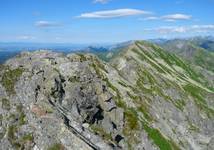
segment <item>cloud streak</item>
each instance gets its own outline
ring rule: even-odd
[[[173,22],[171,21],[185,20],[189,20],[193,17],[190,15],[184,14],[180,14],[179,13],[175,14],[171,14],[159,17],[153,16],[151,16],[140,20],[159,20],[168,21]]]
[[[105,4],[108,3],[110,0],[95,0],[92,2],[97,3]]]
[[[200,25],[184,26],[168,26],[155,28],[149,29],[145,29],[146,32],[157,32],[161,34],[179,33],[203,33],[214,32],[214,25],[210,24],[212,25]]]
[[[37,21],[36,23],[35,21],[35,26],[41,28],[46,28],[53,27],[57,27],[62,26],[62,25],[56,22],[44,21]]]
[[[192,16],[184,14],[169,14],[171,15],[162,16],[161,19],[168,21],[184,20],[189,20],[193,17]]]
[[[94,12],[84,13],[77,17],[80,18],[93,18],[102,19],[111,18],[124,17],[128,16],[143,15],[150,14],[152,13],[147,11],[135,9],[117,9],[113,10],[99,11]]]

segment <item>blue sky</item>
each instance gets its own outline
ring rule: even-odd
[[[33,42],[56,43],[109,43],[140,39],[159,38],[164,38],[183,37],[199,35],[214,35],[214,8],[213,10],[214,0],[0,0],[0,42]]]

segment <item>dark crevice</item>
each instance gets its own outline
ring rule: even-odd
[[[64,120],[64,124],[67,126],[69,126],[69,119],[64,115],[63,114]]]
[[[115,109],[117,109],[117,107],[113,107],[107,111],[110,112]]]
[[[65,82],[65,81],[62,76],[60,76],[60,80],[59,82],[56,78],[55,81],[55,87],[51,89],[52,93],[51,91],[51,96],[56,99],[58,99],[59,104],[62,104],[62,101],[65,94],[65,89],[64,91],[62,83]]]
[[[123,137],[122,136],[118,134],[115,138],[115,141],[118,143],[125,138]]]
[[[41,70],[36,73],[37,75],[41,73],[44,74],[44,70]]]
[[[112,98],[111,96],[109,99],[105,100],[105,102],[111,102]]]
[[[92,109],[94,107],[92,106],[87,106],[86,109]]]
[[[111,122],[114,130],[115,128],[117,131],[117,125],[113,122]]]
[[[35,90],[35,100],[37,101],[38,96],[40,89],[40,85],[37,85],[36,89]]]
[[[97,124],[98,122],[99,121],[104,119],[103,113],[103,109],[99,106],[97,106],[98,111],[97,112],[93,117],[91,122],[93,125],[96,121]]]

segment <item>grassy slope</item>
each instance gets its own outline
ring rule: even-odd
[[[124,49],[117,53],[113,61],[117,62],[118,58],[125,58],[129,57],[130,60],[135,61],[138,66],[139,67],[137,71],[138,77],[137,85],[130,84],[129,82],[125,83],[121,81],[119,84],[125,88],[130,88],[134,95],[127,91],[128,96],[132,99],[136,107],[131,107],[127,106],[120,94],[120,90],[117,89],[117,86],[112,83],[108,79],[108,85],[113,86],[113,90],[117,92],[118,105],[126,110],[125,113],[126,119],[125,130],[124,134],[128,136],[134,134],[130,129],[132,128],[136,130],[145,130],[148,134],[149,138],[161,149],[179,149],[175,142],[166,137],[162,135],[161,131],[150,126],[150,124],[154,121],[149,111],[149,107],[147,103],[153,96],[157,95],[170,102],[182,112],[185,106],[186,100],[190,97],[194,100],[195,104],[210,117],[214,117],[214,112],[212,107],[210,107],[206,100],[205,95],[208,93],[214,93],[214,91],[206,86],[206,79],[202,75],[195,72],[193,68],[185,61],[175,55],[168,52],[153,44],[147,42],[141,41],[135,41],[134,46]],[[182,94],[186,96],[182,99],[175,101],[174,97],[171,97],[163,91],[168,88],[173,88],[177,90],[182,92]],[[148,96],[143,99],[139,94],[143,93]],[[139,120],[141,120],[143,124],[139,125]],[[121,76],[123,76],[122,72],[118,71]],[[131,140],[129,144],[133,144],[133,141]]]

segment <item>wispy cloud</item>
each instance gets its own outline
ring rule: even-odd
[[[171,14],[159,17],[155,16],[152,16],[141,19],[139,20],[159,20],[168,21],[173,22],[171,21],[185,20],[189,20],[193,17],[190,15],[184,14],[180,14],[178,13],[176,14]]]
[[[155,28],[149,29],[145,29],[145,31],[150,32],[157,32],[161,34],[179,33],[190,33],[188,32],[195,33],[203,33],[214,32],[214,25],[210,24],[212,25],[200,25],[184,26],[168,26]]]
[[[188,20],[192,18],[192,16],[191,15],[181,14],[169,14],[171,15],[166,15],[161,17],[161,19],[168,21],[184,20]]]
[[[159,20],[160,18],[159,17],[151,16],[149,17],[139,19],[142,20]]]
[[[94,12],[84,13],[77,17],[80,18],[110,18],[123,17],[128,16],[141,15],[150,14],[152,13],[147,11],[135,9],[117,9],[113,10],[99,11]]]
[[[35,21],[35,26],[41,28],[55,27],[58,27],[63,25],[61,24],[56,22],[44,21],[37,21],[36,23]]]
[[[97,3],[105,4],[108,3],[110,0],[95,0],[92,2]]]

